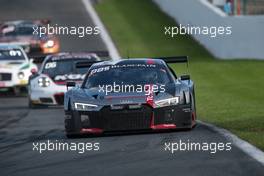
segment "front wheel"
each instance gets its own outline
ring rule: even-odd
[[[69,138],[74,138],[80,134],[81,126],[81,121],[79,113],[76,111],[74,111],[72,110],[70,102],[69,101],[68,110],[65,111],[65,126],[66,136]]]
[[[197,124],[197,120],[196,122],[197,118],[196,109],[195,94],[194,90],[193,89],[193,93],[191,97],[192,108],[192,112],[191,116],[192,120],[192,124],[191,128],[194,128]]]
[[[29,97],[28,102],[28,107],[31,109],[33,109],[37,107],[30,99]]]
[[[21,91],[20,87],[14,87],[13,90],[14,95],[16,96],[20,96],[21,95]]]
[[[43,107],[43,106],[36,104],[34,104],[32,100],[31,101],[30,97],[28,97],[28,106],[30,109],[34,109],[38,108]]]

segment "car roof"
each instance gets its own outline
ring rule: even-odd
[[[144,58],[134,58],[132,59],[126,59],[112,60],[100,62],[93,64],[92,68],[93,67],[97,67],[113,65],[120,65],[137,64],[151,64],[162,65],[166,65],[164,61],[161,59]]]
[[[50,55],[44,60],[46,61],[50,60],[54,61],[69,60],[76,58],[81,59],[89,60],[94,61],[100,61],[99,57],[94,53],[86,52],[62,52],[64,53],[59,53],[51,55]]]

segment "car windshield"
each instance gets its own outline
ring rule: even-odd
[[[9,29],[5,29],[6,33],[5,31],[4,34],[6,36],[23,35],[33,35],[34,29],[33,30],[33,25],[29,25],[27,26],[23,26],[11,27],[13,26],[9,27],[7,28]]]
[[[52,78],[58,75],[75,74],[86,74],[88,70],[88,68],[76,68],[76,63],[81,61],[85,61],[83,59],[79,59],[76,58],[72,59],[62,60],[50,61],[46,62],[43,68],[43,69],[42,73],[47,75]]]
[[[21,50],[19,49],[13,49],[9,50],[0,50],[0,61],[3,60],[7,61],[11,60],[9,61],[18,60],[25,60],[25,58]]]
[[[86,81],[85,86],[87,88],[100,87],[98,86],[109,85],[117,84],[122,85],[136,85],[157,84],[164,84],[164,85],[169,83],[173,80],[172,79],[167,72],[166,69],[159,67],[155,68],[135,67],[132,67],[128,68],[111,68],[105,71],[101,68],[93,70],[91,70]]]

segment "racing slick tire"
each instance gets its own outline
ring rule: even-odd
[[[28,100],[28,106],[30,109],[34,109],[38,107],[38,106],[33,103],[30,99],[29,97]]]
[[[14,95],[16,96],[20,96],[21,94],[21,88],[19,87],[14,87],[13,90]]]
[[[196,127],[197,123],[196,119],[197,120],[196,108],[196,104],[194,96],[195,98],[195,92],[194,89],[191,97],[192,109],[191,119],[192,117],[192,123],[195,123],[193,124],[192,124],[190,130]]]
[[[30,98],[28,96],[28,107],[31,109],[37,109],[42,107],[42,108],[47,106],[43,105],[34,104]]]
[[[66,137],[69,138],[75,138],[80,136],[82,134],[80,133],[81,127],[81,120],[78,112],[76,111],[72,111],[70,106],[70,102],[69,104],[69,107],[67,111],[65,111],[65,127]]]
[[[21,86],[17,86],[12,88],[13,90],[14,95],[19,97],[22,96],[26,96],[27,91],[27,87]]]
[[[190,98],[191,103],[190,101],[191,105],[190,117],[191,119],[191,125],[187,127],[183,128],[183,130],[190,131],[194,128],[195,128],[197,124],[196,119],[197,119],[196,112],[196,108],[194,91],[193,90],[193,94],[190,94],[191,100]]]

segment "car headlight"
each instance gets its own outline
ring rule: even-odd
[[[52,48],[55,44],[56,43],[52,40],[49,40],[45,42],[43,46],[46,48]]]
[[[75,103],[75,109],[78,110],[82,111],[89,110],[90,110],[99,106],[93,104],[79,103]]]
[[[23,79],[25,76],[26,75],[22,72],[19,72],[17,76],[18,76],[19,79]]]
[[[164,100],[155,101],[155,107],[163,107],[175,105],[179,104],[179,97],[172,97],[174,98],[162,99]]]
[[[48,87],[50,84],[50,80],[49,79],[45,77],[42,77],[38,79],[38,85],[41,87]]]

